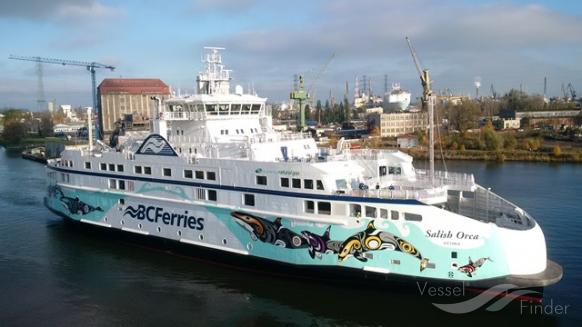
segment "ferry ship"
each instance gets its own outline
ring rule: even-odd
[[[545,238],[540,226],[526,211],[476,183],[472,174],[415,169],[410,155],[397,151],[366,149],[350,149],[342,139],[335,148],[318,148],[310,134],[300,132],[286,133],[273,130],[271,114],[264,98],[244,93],[240,85],[230,92],[230,72],[222,63],[221,48],[205,48],[204,69],[196,78],[196,95],[170,98],[163,102],[158,99],[151,135],[127,134],[114,149],[99,142],[83,148],[65,149],[59,159],[49,160],[47,166],[48,189],[45,204],[53,212],[74,223],[144,240],[160,241],[209,259],[258,270],[272,270],[292,275],[371,283],[375,285],[409,285],[421,281],[443,284],[459,284],[480,289],[504,283],[520,288],[541,288],[559,281],[562,275],[561,266],[547,259]]]

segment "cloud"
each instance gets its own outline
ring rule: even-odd
[[[122,16],[123,12],[120,10],[112,7],[106,6],[96,1],[91,2],[82,4],[76,3],[72,3],[64,4],[57,8],[56,12],[56,16],[60,19],[65,20],[84,20],[88,18],[95,19],[100,19],[113,18],[117,17]]]
[[[238,12],[243,12],[249,9],[254,7],[265,0],[196,0],[191,7],[192,13],[221,12],[233,13]]]
[[[16,1],[0,1],[0,18],[7,18],[30,19],[34,20],[41,19],[67,20],[72,19],[80,21],[115,17],[121,15],[122,11],[113,7],[107,6],[96,0],[20,0]]]
[[[495,2],[478,5],[447,0],[436,2],[426,0],[396,1],[359,1],[338,0],[331,2],[323,2],[314,16],[319,19],[291,27],[256,28],[209,40],[214,44],[224,45],[228,50],[228,58],[233,58],[235,72],[268,79],[265,83],[267,93],[280,97],[282,83],[271,83],[275,79],[290,80],[293,73],[318,69],[332,53],[336,52],[336,58],[319,84],[322,89],[334,88],[340,93],[345,79],[352,84],[356,74],[374,76],[376,85],[383,85],[382,74],[387,73],[394,79],[409,83],[409,87],[419,90],[416,73],[404,37],[410,36],[423,63],[432,70],[439,87],[450,87],[468,92],[472,90],[473,76],[482,75],[484,84],[494,79],[503,87],[519,86],[519,80],[530,81],[543,79],[544,72],[558,75],[562,78],[579,78],[582,68],[577,60],[568,54],[580,51],[582,40],[582,21],[578,17],[537,5],[508,4]],[[276,76],[250,70],[256,69],[265,71],[266,68],[278,71]],[[571,63],[567,69],[556,62],[563,61]],[[553,55],[548,55],[548,49],[556,49]]]

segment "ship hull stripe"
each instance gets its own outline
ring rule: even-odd
[[[262,194],[290,197],[311,199],[333,201],[375,203],[405,204],[412,205],[425,205],[421,202],[414,199],[393,199],[377,198],[361,197],[342,195],[330,195],[306,193],[280,191],[254,188],[233,186],[214,184],[163,179],[134,176],[102,173],[65,169],[50,166],[46,167],[59,172],[109,178],[122,179],[136,181],[149,182],[187,186],[222,190],[240,192]]]

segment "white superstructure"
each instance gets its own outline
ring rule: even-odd
[[[407,109],[410,104],[411,100],[411,93],[405,90],[401,89],[400,84],[398,83],[392,83],[392,90],[388,92],[384,95],[384,108],[385,112],[398,111],[402,111]]]

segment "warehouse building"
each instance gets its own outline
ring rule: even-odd
[[[428,116],[426,112],[418,111],[404,111],[406,112],[382,113],[373,113],[368,116],[368,125],[372,128],[378,128],[380,132],[380,137],[394,137],[415,132],[421,130],[426,130],[428,123]]]
[[[98,88],[98,97],[100,109],[100,119],[103,131],[107,133],[115,130],[117,122],[124,118],[128,114],[136,114],[149,121],[157,103],[149,98],[156,96],[163,100],[169,98],[170,94],[170,88],[159,79],[131,79],[119,78],[117,79],[104,79]]]

